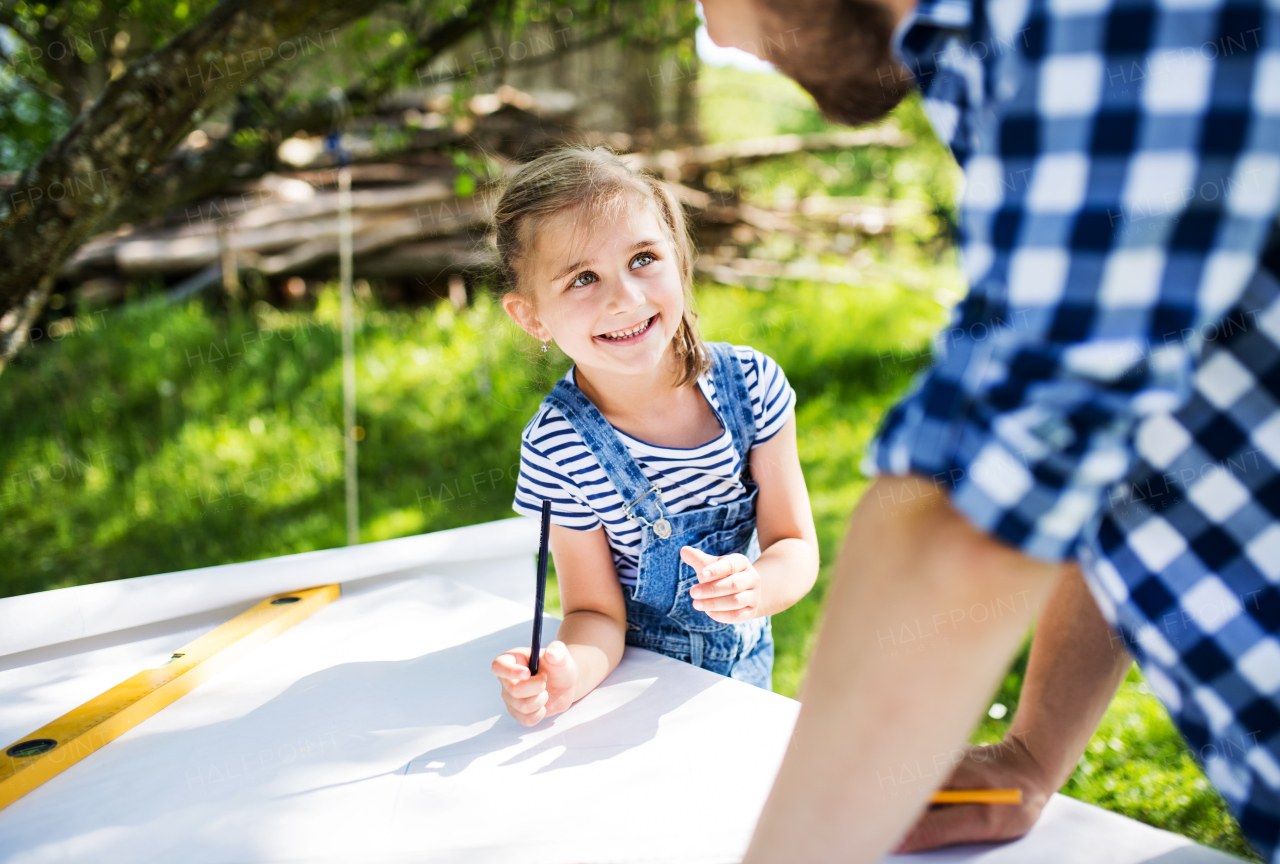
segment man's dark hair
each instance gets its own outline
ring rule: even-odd
[[[854,127],[882,118],[898,104],[914,84],[911,74],[893,58],[890,45],[895,22],[889,7],[873,0],[757,0],[767,46],[783,45],[782,49],[767,51],[765,58],[807,90],[828,119]]]

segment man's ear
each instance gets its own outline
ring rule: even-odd
[[[502,299],[502,306],[509,316],[528,334],[539,340],[550,340],[551,335],[540,321],[533,307],[526,298],[516,292],[507,292]]]

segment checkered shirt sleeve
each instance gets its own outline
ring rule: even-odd
[[[1257,267],[1259,251],[1280,198],[1280,1],[1201,0],[924,0],[894,34],[898,53],[919,84],[932,125],[963,167],[967,182],[959,212],[961,256],[971,291],[934,342],[935,363],[885,418],[867,459],[867,471],[930,476],[973,523],[1039,559],[1075,557],[1087,524],[1096,523],[1109,487],[1130,472],[1134,426],[1153,412],[1169,411],[1186,400],[1205,331],[1236,302]]]

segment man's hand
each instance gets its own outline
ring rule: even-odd
[[[996,842],[1015,839],[1025,835],[1036,822],[1054,791],[1046,781],[1045,773],[1023,742],[1011,737],[998,744],[967,747],[965,754],[942,789],[1016,788],[1023,791],[1022,805],[939,805],[927,810],[895,850],[895,854],[904,854],[961,843]]]
[[[895,847],[928,805],[931,783],[908,784],[885,796],[899,765],[926,764],[961,747],[982,714],[1034,617],[1062,577],[1063,566],[1034,560],[988,537],[956,510],[930,479],[880,476],[861,499],[840,552],[824,610],[824,620],[800,696],[801,708],[792,739],[743,864],[874,864]],[[995,616],[969,615],[947,628],[947,643],[918,651],[899,650],[894,635],[917,622],[949,620],[948,610],[990,606],[1000,598],[1017,598],[1014,611]],[[1040,747],[1034,739],[1030,744],[1039,757]]]
[[[1077,565],[1069,565],[1038,621],[1016,715],[1002,744],[969,748],[944,788],[1022,788],[1023,805],[950,805],[926,810],[899,846],[899,852],[918,851],[957,843],[1007,840],[1022,836],[1032,827],[1050,798],[1070,778],[1093,732],[1133,661],[1121,640],[1112,633],[1089,592]]]
[[[578,666],[564,642],[556,640],[541,652],[538,675],[529,676],[530,649],[526,647],[512,649],[496,658],[490,667],[501,683],[503,699],[509,712],[521,725],[532,726],[549,716],[565,711],[573,704],[578,682]]]
[[[700,583],[691,587],[689,593],[695,609],[706,612],[716,622],[731,624],[749,620],[757,616],[761,598],[760,575],[744,555],[736,553],[724,556],[709,555],[694,547],[685,546],[680,549],[681,559],[694,569]]]

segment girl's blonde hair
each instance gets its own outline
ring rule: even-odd
[[[500,276],[508,290],[531,299],[531,292],[522,287],[518,266],[529,257],[538,230],[548,218],[571,209],[581,211],[574,225],[589,225],[638,199],[654,205],[675,252],[675,260],[684,293],[684,314],[672,343],[681,367],[677,387],[693,383],[709,367],[709,356],[698,330],[692,288],[693,248],[683,210],[661,181],[631,169],[612,151],[604,147],[567,146],[548,152],[522,166],[505,185],[494,209]]]

